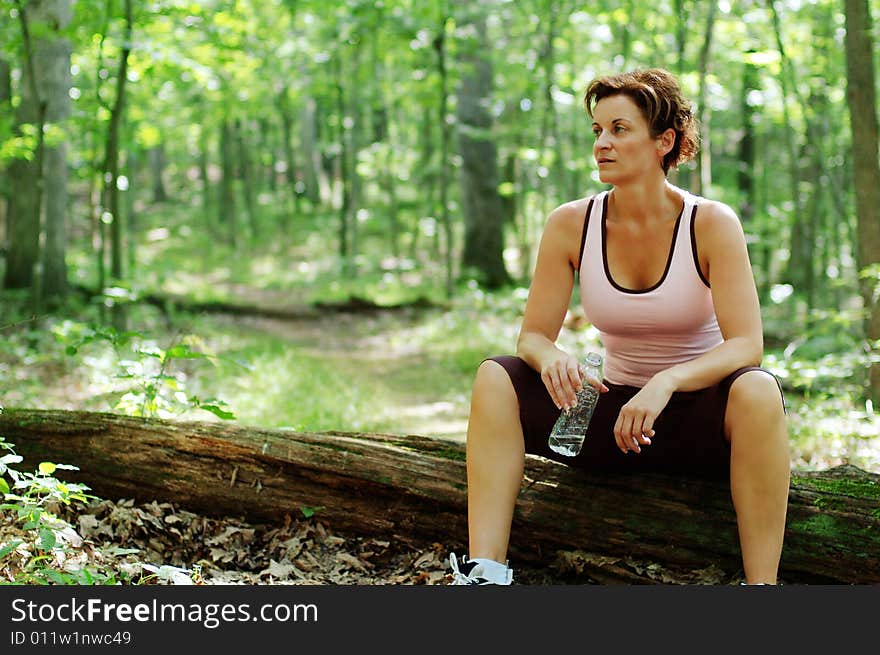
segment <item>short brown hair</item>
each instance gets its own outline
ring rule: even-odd
[[[662,165],[664,173],[692,159],[699,149],[699,129],[691,105],[684,97],[676,79],[670,72],[660,68],[649,68],[596,78],[588,85],[584,97],[584,104],[588,114],[592,117],[595,104],[601,99],[616,95],[625,95],[632,99],[642,112],[648,124],[652,136],[657,137],[671,127],[677,136],[671,151],[665,155]]]

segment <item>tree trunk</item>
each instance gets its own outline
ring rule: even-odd
[[[678,75],[681,76],[685,73],[686,55],[687,36],[689,29],[689,17],[690,13],[689,8],[685,8],[685,0],[675,0],[676,28],[676,49],[677,53],[676,62],[677,63],[676,70]]]
[[[459,150],[462,160],[462,190],[465,230],[462,266],[477,277],[486,288],[499,288],[510,281],[503,259],[503,231],[504,215],[498,187],[497,153],[492,133],[492,118],[486,106],[491,97],[492,65],[488,55],[490,49],[487,38],[485,16],[480,15],[472,17],[462,16],[463,29],[472,28],[476,36],[461,44],[462,77],[457,102]]]
[[[199,151],[198,158],[199,176],[201,184],[201,204],[203,213],[206,218],[212,216],[212,207],[213,205],[211,196],[212,190],[209,170],[210,162],[210,133],[206,126],[202,124],[199,129]],[[208,111],[205,107],[204,111]]]
[[[302,110],[300,114],[300,134],[303,157],[302,173],[305,186],[305,193],[313,207],[323,202],[329,204],[331,199],[331,192],[322,169],[320,150],[318,144],[316,125],[317,104],[314,98],[308,97],[304,99]]]
[[[81,470],[58,476],[86,483],[99,498],[168,502],[213,515],[237,515],[255,521],[282,521],[303,507],[317,508],[334,528],[373,537],[419,539],[458,547],[467,542],[465,449],[462,443],[422,437],[332,432],[306,433],[213,422],[182,422],[95,413],[52,410],[10,410],[0,415],[0,432],[25,459],[25,469],[34,469],[41,460],[76,465]],[[597,560],[659,562],[687,579],[687,572],[713,570],[714,580],[735,579],[741,566],[735,518],[728,483],[657,475],[589,475],[539,457],[527,456],[522,488],[517,500],[511,543],[511,558],[522,561],[545,561],[556,551],[589,550]],[[880,476],[845,465],[822,472],[793,473],[780,575],[784,583],[877,584],[880,580]]]
[[[130,145],[126,154],[126,173],[128,180],[128,186],[124,197],[125,201],[126,237],[127,269],[130,279],[136,279],[137,261],[137,246],[140,227],[139,225],[137,205],[135,201],[135,196],[137,192],[137,180],[139,176],[140,160],[140,152],[129,133],[127,141]]]
[[[9,183],[5,163],[0,160],[0,250],[5,254],[7,246],[7,212],[11,189]],[[11,67],[8,61],[0,53],[0,114],[12,115],[13,108],[11,102],[12,97],[11,78]]]
[[[544,8],[542,24],[546,29],[543,39],[543,46],[538,64],[542,68],[543,78],[543,86],[542,93],[544,101],[537,146],[541,155],[539,164],[549,169],[544,183],[553,180],[557,189],[561,189],[565,164],[565,160],[561,152],[561,143],[559,138],[558,121],[553,93],[556,58],[554,45],[557,39],[557,25],[558,11],[556,0],[550,0]],[[542,193],[542,215],[547,216],[555,203],[551,193]],[[505,202],[501,199],[502,213],[506,216],[503,206]],[[624,33],[628,34],[630,30],[626,29]]]
[[[46,177],[45,246],[42,254],[43,276],[41,292],[43,298],[53,305],[61,301],[66,295],[68,287],[66,256],[67,233],[66,229],[68,200],[67,185],[68,176],[67,151],[67,139],[45,149],[45,165]],[[63,123],[70,116],[71,58],[70,42],[62,36],[49,43],[44,55],[46,60],[43,66],[46,90],[46,120],[51,123]],[[62,0],[56,3],[53,13],[57,30],[64,30],[72,19],[70,0]]]
[[[37,266],[40,259],[40,242],[42,211],[42,200],[45,180],[44,161],[44,131],[47,107],[47,90],[43,79],[45,75],[46,53],[52,46],[52,41],[45,35],[53,33],[50,24],[57,20],[53,15],[55,3],[49,0],[23,5],[20,1],[16,3],[22,36],[23,56],[21,98],[16,117],[16,133],[22,136],[27,125],[35,136],[31,159],[18,158],[11,163],[9,170],[10,187],[14,189],[8,211],[8,252],[3,287],[9,289],[32,289],[34,302],[38,303],[41,295]]]
[[[233,137],[230,119],[226,118],[222,121],[220,141],[221,175],[219,187],[218,222],[227,229],[228,241],[234,249],[237,244],[237,227],[234,184],[235,184],[235,169],[233,155]]]
[[[714,31],[717,3],[713,1],[708,3],[709,7],[705,27],[703,44],[700,51],[699,66],[699,83],[697,115],[698,122],[701,126],[701,147],[697,153],[697,169],[699,177],[699,184],[696,193],[701,194],[709,193],[712,180],[711,157],[711,109],[708,105],[707,79],[710,63],[711,47]]]
[[[293,208],[283,219],[283,229],[289,228],[293,219],[300,214],[300,199],[305,189],[301,187],[303,183],[299,180],[302,176],[294,149],[293,138],[294,123],[289,98],[289,89],[285,86],[278,94],[277,106],[281,123],[282,139],[281,145],[285,162],[285,174],[284,178],[286,193],[290,201],[289,206]]]
[[[872,22],[868,0],[846,0],[846,28],[847,98],[849,106],[853,145],[853,168],[855,172],[856,205],[858,220],[858,264],[860,271],[880,264],[880,163],[878,159],[878,129],[872,37]],[[866,313],[865,332],[874,356],[880,351],[880,302],[875,291],[880,285],[880,270],[875,270],[873,274],[861,278],[861,293]],[[880,407],[880,362],[875,358],[869,369],[869,395],[875,408]]]
[[[335,78],[335,93],[336,107],[339,119],[338,132],[339,153],[336,157],[336,164],[338,171],[337,177],[341,195],[339,209],[338,254],[342,264],[343,273],[349,273],[350,260],[354,255],[351,241],[353,204],[351,176],[351,171],[354,167],[348,163],[351,157],[349,132],[352,128],[348,114],[348,104],[346,98],[342,61],[344,45],[337,48],[336,56],[333,58]]]
[[[44,277],[42,287],[43,299],[53,306],[61,302],[68,293],[68,284],[66,258],[66,250],[67,232],[66,228],[68,195],[67,190],[68,171],[67,156],[67,144],[63,142],[45,149],[46,186],[46,216],[45,247],[42,254]]]
[[[241,186],[250,231],[250,235],[252,239],[258,238],[260,234],[255,196],[255,188],[257,176],[254,175],[248,145],[245,138],[245,123],[237,118],[233,128],[239,164],[238,169],[241,180]]]
[[[451,299],[454,294],[454,237],[448,199],[450,186],[449,155],[451,144],[451,127],[449,119],[449,78],[447,64],[446,34],[452,23],[451,16],[444,14],[441,20],[438,33],[434,40],[433,45],[437,55],[437,65],[440,78],[438,120],[441,127],[441,148],[439,168],[438,197],[440,223],[443,229],[445,246],[444,259],[446,275],[445,280],[446,299]],[[439,236],[439,229],[435,234]]]
[[[153,201],[157,203],[167,202],[168,196],[164,181],[165,157],[164,144],[160,143],[149,150],[149,158],[153,179]]]
[[[738,186],[742,200],[739,209],[740,218],[746,232],[754,231],[753,219],[755,215],[756,203],[756,186],[754,176],[756,166],[755,149],[755,130],[754,119],[755,109],[751,95],[753,91],[760,88],[760,81],[757,67],[749,61],[743,63],[742,87],[740,103],[742,134],[738,149]],[[756,261],[753,244],[749,244],[750,260]]]
[[[124,6],[125,18],[125,33],[120,54],[115,100],[110,113],[103,168],[103,179],[104,183],[103,202],[104,210],[111,218],[111,284],[116,285],[122,284],[123,272],[123,234],[118,185],[120,149],[120,134],[125,106],[125,96],[129,55],[131,50],[131,44],[133,25],[133,16],[131,0],[125,0]],[[126,329],[126,316],[122,304],[114,302],[112,312],[114,327],[120,332]]]

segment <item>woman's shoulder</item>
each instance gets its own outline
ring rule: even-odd
[[[561,204],[551,211],[546,222],[545,229],[563,230],[566,231],[577,229],[578,234],[583,226],[587,210],[594,195],[590,195],[585,197],[569,201]]]
[[[743,228],[739,217],[734,209],[724,202],[700,197],[697,203],[697,210],[694,220],[694,230],[697,240],[709,246],[718,243],[728,243],[732,240],[740,240],[744,238]]]

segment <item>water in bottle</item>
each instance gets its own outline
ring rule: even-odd
[[[581,450],[588,426],[599,397],[599,392],[582,378],[582,386],[580,391],[576,393],[577,403],[571,410],[563,410],[551,431],[548,442],[550,449],[557,453],[571,457],[576,456]],[[602,380],[602,358],[600,354],[592,352],[587,355],[582,363],[581,371]]]

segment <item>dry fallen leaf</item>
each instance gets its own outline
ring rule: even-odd
[[[260,576],[269,576],[281,580],[285,580],[297,572],[297,568],[295,565],[288,563],[281,563],[271,560],[269,565],[267,568],[260,572]]]
[[[360,571],[366,571],[368,566],[372,568],[372,564],[363,562],[356,557],[344,552],[340,552],[336,554],[336,559],[341,562],[355,568]]]

